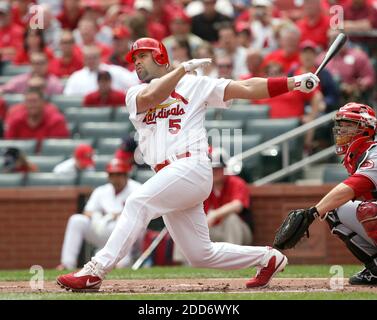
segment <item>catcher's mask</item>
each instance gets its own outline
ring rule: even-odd
[[[159,65],[169,65],[169,60],[167,51],[164,45],[159,41],[152,38],[141,38],[134,42],[131,49],[127,54],[125,58],[128,63],[133,63],[133,56],[137,53],[142,50],[147,50],[152,52],[152,56],[154,61]]]
[[[351,102],[340,108],[336,114],[334,119],[335,123],[333,130],[334,138],[336,146],[336,154],[339,155],[345,154],[352,143],[360,138],[367,137],[374,138],[376,131],[376,127],[377,121],[375,111],[370,106],[362,104]]]

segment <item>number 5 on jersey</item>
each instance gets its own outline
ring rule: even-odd
[[[176,134],[180,131],[181,127],[181,119],[169,119],[169,132],[172,134]]]

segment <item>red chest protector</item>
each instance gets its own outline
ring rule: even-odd
[[[373,146],[377,145],[377,142],[370,140],[370,137],[362,137],[352,142],[347,151],[343,160],[343,164],[347,170],[350,175],[354,174],[358,168],[360,164],[362,164],[366,158],[368,154],[368,152]]]

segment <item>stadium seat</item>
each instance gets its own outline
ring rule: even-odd
[[[82,172],[80,175],[79,181],[79,185],[82,186],[98,187],[99,186],[108,183],[108,174],[105,172]]]
[[[22,173],[0,173],[0,188],[4,188],[19,187],[24,185],[24,174]]]
[[[26,182],[26,186],[72,186],[76,184],[76,179],[77,181],[76,175],[62,175],[51,173],[41,173],[37,172],[39,173],[31,173],[27,175]]]
[[[95,167],[96,171],[105,171],[106,169],[106,165],[113,159],[113,155],[112,154],[108,155],[99,154],[95,156]]]
[[[243,120],[232,120],[234,121],[228,120],[206,120],[205,123],[205,128],[209,131],[213,129],[221,130],[228,129],[232,129],[229,131],[233,132],[234,129],[243,129]]]
[[[258,134],[262,135],[262,141],[266,141],[276,137],[282,134],[299,126],[300,122],[298,118],[289,118],[285,119],[262,119],[248,120],[246,124],[246,134]]]
[[[2,153],[5,148],[9,147],[13,147],[18,148],[23,151],[27,155],[31,155],[35,153],[37,142],[36,140],[31,139],[29,140],[0,140],[0,153]]]
[[[140,170],[136,170],[133,176],[133,179],[141,183],[144,183],[152,177],[152,176],[156,174],[151,170],[145,169],[147,170],[138,169]]]
[[[122,143],[122,139],[120,138],[100,138],[97,143],[97,153],[101,155],[112,155],[121,144]]]
[[[126,122],[130,122],[129,118],[129,114],[125,107],[118,107],[114,109],[114,121],[116,122],[120,122],[124,123]]]
[[[343,181],[349,176],[347,171],[342,164],[327,164],[324,169],[322,176],[322,179],[323,183],[339,183]]]
[[[54,104],[64,113],[66,109],[70,108],[71,107],[78,107],[76,108],[82,107],[82,101],[83,97],[81,96],[75,96],[57,95],[52,95],[50,102]]]
[[[5,101],[8,108],[13,105],[21,103],[24,101],[24,95],[22,94],[4,94],[3,97],[4,101]]]
[[[54,156],[58,155],[66,157],[68,157],[72,156],[74,149],[80,144],[84,143],[88,144],[93,145],[93,139],[46,139],[42,141],[41,151],[41,155],[45,155]]]
[[[217,109],[211,108],[212,109],[207,109],[205,115],[205,120],[216,120],[217,118]]]
[[[37,166],[39,172],[52,172],[55,166],[65,160],[65,156],[43,156],[37,155],[35,156],[29,156],[28,159],[29,161]]]
[[[6,64],[2,69],[2,75],[7,76],[14,76],[27,73],[31,71],[31,66],[29,65],[22,65]]]
[[[65,117],[67,121],[72,122],[78,123],[87,122],[97,122],[110,121],[113,111],[110,107],[94,108],[71,107],[66,109],[64,113],[65,113]]]
[[[126,123],[104,122],[87,122],[79,124],[79,133],[81,138],[111,138],[122,137],[126,136],[130,132],[131,132],[133,127],[131,123]]]
[[[266,105],[257,105],[253,106],[249,105],[250,106],[234,107],[229,108],[231,109],[222,110],[221,116],[223,120],[242,120],[263,119],[268,119],[269,117],[269,113],[270,107]]]

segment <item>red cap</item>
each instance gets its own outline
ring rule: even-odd
[[[114,158],[107,164],[106,169],[107,173],[128,173],[131,169],[130,165],[120,159]]]
[[[311,40],[305,40],[300,44],[299,49],[302,50],[307,49],[309,48],[314,50],[315,52],[317,49],[317,44]]]
[[[94,150],[91,145],[85,144],[81,144],[76,147],[76,148],[74,152],[74,157],[78,163],[80,169],[85,169],[91,167],[95,165],[94,159],[93,161]]]
[[[130,38],[130,34],[131,36],[129,29],[124,26],[118,26],[114,28],[113,29],[113,38],[116,39],[121,39]]]
[[[176,11],[171,19],[171,21],[180,20],[181,20],[189,24],[191,24],[191,18],[188,16],[182,11],[177,11],[177,13]]]

